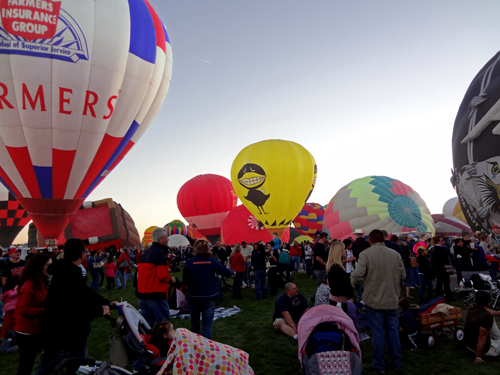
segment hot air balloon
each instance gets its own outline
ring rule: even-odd
[[[463,231],[467,231],[472,234],[471,228],[468,225],[468,224],[452,216],[448,216],[437,214],[433,214],[432,216],[434,223],[435,231],[436,235],[451,236],[461,236]]]
[[[320,204],[314,203],[306,203],[302,209],[294,220],[294,225],[301,235],[306,235],[314,238],[322,232],[323,224],[324,212],[324,208]]]
[[[170,236],[175,234],[179,234],[185,236],[187,235],[187,230],[186,226],[182,221],[178,220],[173,220],[173,221],[165,225],[164,227],[167,231],[169,237]]]
[[[355,229],[362,229],[366,234],[374,229],[385,230],[389,233],[411,232],[413,231],[434,233],[433,220],[425,203],[422,199],[412,188],[397,180],[383,176],[368,176],[353,181],[339,190],[331,200],[325,212],[324,223],[324,229],[332,238],[341,239],[351,236]]]
[[[56,239],[58,244],[64,244],[66,240],[75,237],[82,239],[86,244],[87,250],[103,250],[108,247],[113,248],[140,246],[141,242],[138,231],[132,218],[128,212],[118,203],[109,198],[96,201],[86,201],[75,214],[71,215],[69,224],[64,230]],[[46,246],[46,240],[41,233],[37,230],[37,246]]]
[[[242,202],[255,217],[260,222],[271,232],[277,232],[280,237],[300,211],[313,186],[315,161],[311,154],[303,147],[295,142],[280,140],[266,140],[247,146],[236,156],[231,168],[231,179],[236,193]]]
[[[493,225],[500,225],[500,130],[498,110],[500,95],[500,52],[489,60],[474,78],[466,92],[457,114],[454,125],[452,142],[454,170],[452,176],[452,183],[456,190],[463,213],[473,231],[490,232]]]
[[[162,22],[146,0],[97,0],[91,1],[66,0],[62,1],[1,1],[0,67],[0,180],[28,212],[45,238],[56,238],[68,224],[70,215],[78,209],[89,194],[122,159],[145,132],[159,109],[167,93],[171,77],[172,55],[169,38]]]
[[[451,216],[453,215],[453,211],[455,207],[458,202],[458,197],[453,197],[446,201],[444,205],[443,204],[442,214],[446,216]]]
[[[266,242],[272,241],[272,236],[263,226],[259,225],[258,221],[243,204],[234,208],[227,216],[222,224],[221,237],[221,241],[225,244],[230,245],[240,243],[243,241],[249,243],[261,241]],[[288,242],[290,239],[290,228],[287,228],[282,238],[282,242]]]
[[[150,226],[152,227],[149,227],[145,230],[144,235],[141,241],[143,247],[147,247],[151,245],[153,241],[152,240],[151,236],[153,231],[160,227],[154,226]]]
[[[188,225],[187,228],[187,234],[186,236],[193,240],[201,239],[205,239],[208,240],[207,238],[200,233],[194,229],[193,230],[192,226]]]
[[[226,178],[215,174],[198,175],[185,183],[180,189],[177,196],[177,205],[181,214],[192,227],[206,237],[214,244],[219,238],[222,223],[227,214],[237,205],[237,197],[232,186],[230,181]]]
[[[5,187],[0,184],[0,246],[6,248],[10,246],[19,233],[30,220],[28,214],[16,200],[16,199]]]

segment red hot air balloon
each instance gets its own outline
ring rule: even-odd
[[[31,220],[28,214],[16,200],[16,199],[5,187],[0,184],[0,246],[5,248],[10,246],[16,237],[26,224]]]
[[[180,189],[177,196],[177,204],[180,212],[192,228],[196,230],[206,237],[213,243],[219,239],[222,223],[226,216],[237,204],[237,197],[230,180],[222,176],[211,174],[197,176],[185,183]]]
[[[248,243],[261,241],[266,242],[272,241],[272,235],[263,227],[259,227],[259,222],[244,205],[241,205],[236,207],[228,214],[223,222],[221,230],[221,241],[228,245],[236,244],[245,241]],[[290,238],[290,226],[285,231],[282,238],[282,242],[289,242]]]

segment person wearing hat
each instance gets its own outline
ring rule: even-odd
[[[1,275],[2,279],[2,285],[4,285],[10,280],[16,279],[16,282],[21,274],[22,270],[26,263],[25,261],[20,259],[20,254],[19,250],[15,248],[8,249],[8,254],[10,258],[6,260],[6,264],[2,271]]]

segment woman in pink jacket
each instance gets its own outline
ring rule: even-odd
[[[114,289],[115,285],[115,275],[117,268],[112,255],[110,253],[108,260],[105,265],[105,276],[107,281],[107,285],[106,288],[108,291]]]

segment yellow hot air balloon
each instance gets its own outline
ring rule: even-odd
[[[463,212],[459,201],[457,201],[452,213],[452,216],[466,223],[467,223],[467,221]]]
[[[271,233],[276,232],[281,236],[302,208],[306,199],[310,193],[315,173],[315,161],[311,154],[302,146],[294,142],[281,140],[266,140],[245,147],[237,156],[233,162],[231,169],[231,180],[235,191],[239,198],[256,219],[266,227]]]
[[[147,228],[144,233],[144,236],[141,241],[143,246],[146,247],[150,246],[152,243],[152,241],[151,236],[153,231],[160,227],[154,226],[150,226],[152,227]]]

